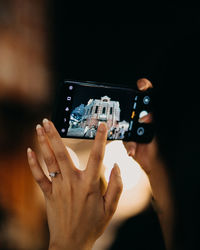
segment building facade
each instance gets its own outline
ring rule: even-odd
[[[81,127],[85,128],[84,127],[88,126],[91,128],[93,125],[96,129],[98,127],[99,123],[104,122],[106,122],[109,130],[113,125],[114,127],[116,123],[120,121],[120,109],[119,102],[117,101],[110,101],[112,100],[108,96],[104,96],[100,98],[102,99],[90,99],[85,107],[85,112],[83,116],[82,117]]]

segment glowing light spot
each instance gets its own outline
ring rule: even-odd
[[[142,171],[140,167],[132,158],[128,156],[126,151],[122,143],[122,141],[115,141],[110,143],[106,146],[106,150],[104,160],[104,164],[106,168],[105,173],[105,177],[108,182],[110,174],[110,173],[113,167],[114,163],[117,163],[120,167],[124,190],[128,190],[134,187],[139,182],[141,174],[141,170]]]

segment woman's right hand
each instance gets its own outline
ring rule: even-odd
[[[174,220],[174,199],[173,201],[169,175],[167,169],[167,167],[161,158],[156,140],[156,138],[153,138],[152,142],[147,144],[143,143],[129,142],[123,142],[129,156],[133,157],[140,165],[147,175],[149,180],[152,192],[152,202],[155,210],[158,215],[161,226],[166,244],[168,250],[170,249],[172,240],[172,235]],[[152,83],[148,80],[143,78],[138,80],[137,83],[138,89],[141,91],[145,91],[149,88],[153,87]],[[152,122],[152,114],[149,114],[141,119],[140,118],[140,122],[148,123]]]

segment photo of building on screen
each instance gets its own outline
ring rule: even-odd
[[[128,129],[129,123],[125,121],[120,121],[120,106],[118,101],[112,101],[108,96],[104,96],[99,99],[90,99],[86,105],[82,104],[77,107],[71,112],[70,117],[69,126],[67,134],[68,136],[79,137],[94,138],[98,127],[101,122],[106,122],[108,129],[108,139],[123,139],[125,133]]]

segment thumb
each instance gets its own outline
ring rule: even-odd
[[[105,211],[110,219],[116,210],[119,199],[123,188],[123,186],[120,171],[119,166],[115,163],[110,175],[110,179],[109,181],[107,190],[104,196],[105,204]]]

